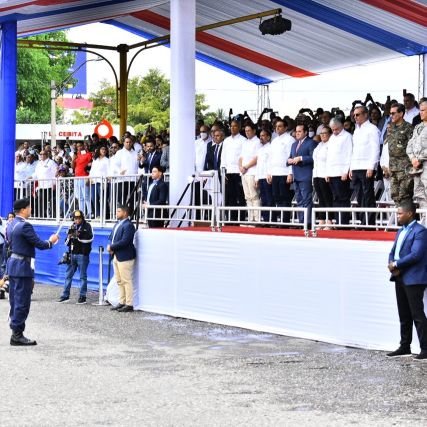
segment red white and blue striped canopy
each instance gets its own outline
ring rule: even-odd
[[[336,69],[405,56],[427,54],[427,0],[250,0],[246,1],[228,0],[196,0],[197,26],[204,25],[281,7],[283,16],[292,21],[292,30],[280,36],[263,36],[258,29],[259,20],[249,21],[198,33],[196,46],[198,59],[257,84],[265,84],[289,77],[305,77]],[[168,34],[170,26],[170,1],[154,0],[127,1],[123,0],[0,0],[0,23],[10,20],[18,20],[18,36],[23,36],[97,22],[108,23],[125,29],[147,39]]]

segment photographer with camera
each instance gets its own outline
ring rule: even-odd
[[[69,249],[63,256],[58,264],[67,264],[65,283],[62,294],[58,302],[63,303],[69,301],[70,297],[70,292],[73,277],[78,267],[80,274],[80,290],[79,297],[77,304],[86,304],[87,282],[87,271],[93,238],[92,226],[85,220],[82,210],[75,210],[72,216],[73,222],[68,231],[66,240],[65,242]]]

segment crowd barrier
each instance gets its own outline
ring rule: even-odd
[[[29,179],[22,181],[14,181],[14,195],[15,199],[27,197],[31,197],[32,219],[39,221],[47,221],[59,224],[75,209],[79,209],[83,211],[87,219],[92,220],[99,226],[111,226],[116,220],[116,208],[118,204],[127,202],[134,208],[147,192],[149,181],[149,174],[136,175],[129,175],[106,177],[58,177],[54,179],[45,179],[41,180]],[[165,182],[170,178],[165,173]]]
[[[252,234],[200,232],[172,230],[142,229],[137,232],[136,241],[138,255],[134,304],[137,309],[146,311],[297,337],[351,346],[381,350],[394,350],[399,344],[399,324],[393,283],[389,281],[390,274],[387,268],[388,255],[392,245],[390,240],[365,240],[330,238],[311,238]],[[415,337],[412,350],[419,351],[418,341]]]
[[[112,227],[116,220],[115,215],[117,204],[127,202],[139,211],[136,216],[143,227],[150,227],[155,223],[157,227],[178,228],[176,227],[205,225],[219,231],[224,227],[231,225],[259,227],[272,227],[301,229],[305,235],[317,235],[318,230],[331,229],[396,230],[398,227],[396,209],[389,204],[379,204],[374,208],[349,207],[345,208],[319,208],[315,202],[312,209],[296,207],[294,203],[291,207],[239,206],[223,206],[220,183],[217,173],[207,172],[206,176],[202,175],[193,178],[191,190],[186,205],[173,205],[143,206],[141,202],[148,191],[149,181],[149,174],[106,177],[60,177],[50,180],[37,180],[15,181],[15,198],[31,197],[32,219],[38,222],[59,224],[70,217],[70,212],[78,208],[82,210],[88,220],[92,221],[94,226],[105,227]],[[420,219],[424,223],[427,216],[427,210],[419,210]]]

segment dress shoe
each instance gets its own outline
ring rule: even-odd
[[[123,304],[119,304],[116,306],[111,308],[111,310],[116,311],[120,310],[122,308],[126,306]]]
[[[126,305],[116,311],[123,312],[132,312],[134,311],[133,306]]]
[[[419,361],[427,361],[427,350],[426,352],[422,352],[413,358],[414,360]]]
[[[10,339],[10,345],[15,346],[32,346],[37,345],[37,341],[29,339],[25,337],[22,333],[13,333]]]
[[[411,352],[410,348],[405,348],[399,347],[398,349],[390,353],[386,354],[386,356],[390,358],[399,357],[408,357],[412,355]]]

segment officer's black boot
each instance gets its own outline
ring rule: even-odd
[[[29,339],[24,336],[22,332],[13,331],[12,335],[10,339],[10,345],[15,346],[32,346],[37,345],[37,341]]]

